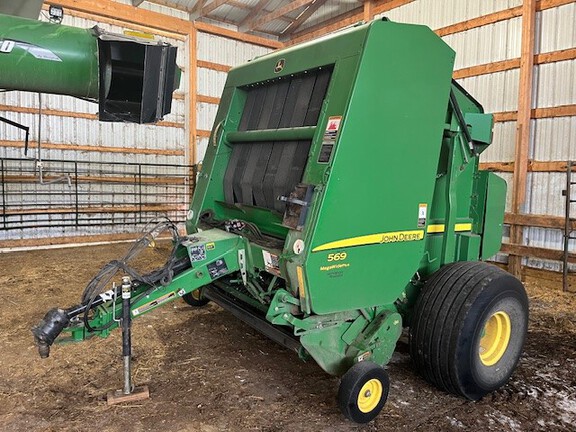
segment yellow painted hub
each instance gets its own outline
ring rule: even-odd
[[[484,327],[483,334],[480,341],[479,354],[481,362],[486,366],[492,366],[498,362],[503,356],[509,344],[511,333],[511,321],[509,316],[506,312],[498,311],[489,317]]]
[[[359,410],[364,413],[368,413],[375,409],[378,404],[382,398],[383,388],[381,381],[375,378],[366,382],[363,386],[359,393],[357,403]]]
[[[192,291],[191,296],[196,300],[200,300],[201,298],[201,294],[199,289]]]

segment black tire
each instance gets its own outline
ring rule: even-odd
[[[382,409],[385,404],[388,397],[389,389],[389,380],[387,372],[380,366],[372,362],[367,361],[363,361],[356,364],[346,372],[342,378],[339,388],[338,397],[339,406],[345,417],[357,423],[366,423],[375,418]]]
[[[460,262],[444,266],[426,282],[415,306],[410,334],[410,353],[416,368],[428,381],[445,391],[473,400],[477,400],[505,384],[513,373],[521,355],[527,331],[528,321],[528,299],[522,282],[496,266],[481,262]]]
[[[203,296],[203,289],[201,288],[196,290],[195,290],[182,296],[182,299],[189,305],[195,307],[202,307],[206,305],[210,300]]]

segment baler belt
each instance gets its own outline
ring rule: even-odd
[[[267,207],[266,200],[264,194],[264,177],[272,154],[273,146],[273,142],[266,142],[259,145],[260,150],[252,178],[252,192],[254,199],[255,205],[262,207]],[[279,127],[282,113],[289,88],[289,81],[284,81],[275,87],[276,91],[267,125],[263,125],[262,129],[268,127],[274,129]]]
[[[311,141],[283,141],[235,144],[224,178],[225,201],[232,204],[239,203],[257,206],[283,212],[285,204],[277,199],[278,196],[289,194],[301,180],[310,149]],[[247,88],[247,97],[238,130],[242,131],[286,128],[316,125],[331,77],[331,68],[326,68],[288,78],[280,79],[266,84]]]

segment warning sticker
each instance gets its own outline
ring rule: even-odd
[[[211,278],[216,279],[228,273],[228,268],[224,259],[217,259],[217,260],[207,265],[207,268]]]
[[[423,227],[426,225],[427,213],[427,204],[423,203],[421,203],[420,205],[419,203],[418,218],[418,227]]]
[[[150,302],[144,304],[138,308],[134,309],[132,312],[132,316],[137,316],[142,314],[172,299],[176,296],[176,292],[170,292]]]
[[[279,260],[278,256],[270,253],[269,251],[263,250],[263,252],[262,250],[265,267],[268,272],[279,276],[281,275],[280,273]]]
[[[6,39],[4,40],[0,40],[0,53],[4,53],[9,54],[17,47],[29,53],[37,59],[42,60],[61,62],[61,58],[52,51],[48,49],[35,45],[24,42]]]
[[[190,246],[188,249],[190,260],[192,262],[202,261],[206,259],[206,247],[203,245],[198,245],[196,246]]]
[[[335,141],[339,130],[342,119],[342,116],[333,116],[329,117],[324,136],[324,143],[327,143]]]

